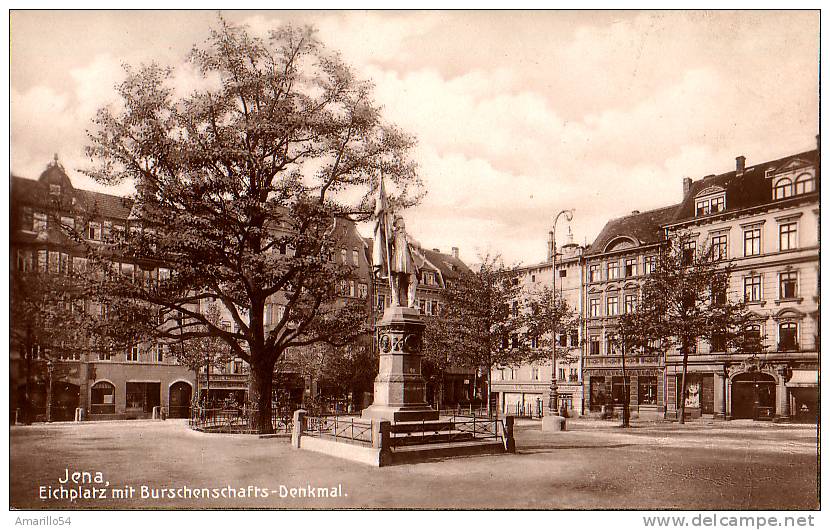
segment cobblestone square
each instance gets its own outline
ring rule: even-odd
[[[538,422],[524,420],[517,427],[518,454],[456,458],[377,469],[315,453],[293,450],[285,438],[262,438],[244,435],[213,435],[190,431],[183,421],[138,421],[62,424],[11,427],[11,507],[32,509],[71,508],[85,509],[212,508],[403,508],[638,509],[817,509],[817,443],[815,426],[742,421],[724,422],[694,422],[684,426],[671,423],[637,423],[623,431],[615,423],[592,420],[571,420],[567,433],[542,433]],[[106,498],[71,500],[39,497],[60,494],[60,489],[79,491],[106,490]],[[185,488],[217,490],[214,498],[181,498]],[[132,485],[131,498],[113,499],[113,491],[128,491]],[[81,472],[77,485],[72,479],[73,472]]]

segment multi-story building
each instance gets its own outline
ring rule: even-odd
[[[36,270],[44,273],[66,275],[85,272],[87,263],[83,248],[66,236],[61,226],[72,226],[92,245],[101,244],[111,231],[131,229],[131,203],[120,197],[74,188],[57,156],[37,180],[11,176],[11,200],[10,267],[21,272]],[[142,344],[120,353],[68,350],[72,353],[51,352],[60,379],[53,382],[53,418],[60,420],[73,418],[76,406],[87,410],[91,419],[148,417],[155,406],[169,407],[173,416],[186,416],[195,386],[194,374],[179,364],[163,344]],[[46,415],[46,393],[45,354],[36,344],[32,351],[33,389],[30,398],[36,416]],[[26,364],[23,352],[14,342],[10,353],[11,411],[20,407],[25,390]],[[119,273],[131,281],[157,281],[170,273],[169,269],[154,263],[118,263]],[[94,314],[103,309],[86,300],[84,311]]]
[[[121,354],[73,350],[57,359],[60,377],[52,382],[54,419],[71,419],[77,407],[85,409],[90,419],[136,418],[149,417],[156,406],[166,407],[173,416],[187,417],[192,399],[199,394],[215,403],[230,399],[242,404],[247,397],[249,368],[241,358],[230,359],[222,366],[201,370],[198,376],[179,362],[166,344],[136,344]],[[22,272],[39,269],[44,272],[67,275],[84,270],[87,264],[83,245],[71,240],[61,226],[72,225],[91,245],[102,244],[113,231],[132,229],[132,203],[129,199],[75,188],[56,157],[37,180],[12,176],[11,219],[11,267]],[[341,300],[352,299],[365,301],[368,320],[374,321],[384,309],[373,304],[374,300],[388,300],[388,288],[374,286],[372,281],[370,247],[352,221],[336,220],[333,233],[337,246],[331,258],[353,268],[352,276],[338,287]],[[434,250],[423,250],[424,265],[419,290],[421,309],[427,315],[437,313],[444,283],[466,268],[455,248],[450,256]],[[303,369],[298,352],[288,351],[274,375],[274,387],[280,395],[274,397],[298,404],[325,392],[320,381]],[[441,402],[452,405],[475,397],[475,370],[452,368],[446,378]],[[119,273],[127,280],[152,282],[167,277],[171,272],[163,264],[118,263]],[[10,355],[11,375],[11,411],[20,408],[25,390],[25,357],[14,344]],[[34,359],[32,402],[37,416],[44,416],[46,408],[46,358]],[[277,325],[285,309],[285,300],[280,292],[268,299],[264,316],[266,328]],[[222,324],[228,328],[235,325],[229,314],[221,314]],[[87,300],[84,310],[93,314],[102,310]],[[355,396],[355,407],[363,406],[361,396]],[[364,342],[354,347],[366,347]]]
[[[625,386],[622,365],[622,352],[618,351],[613,340],[616,330],[616,322],[620,315],[634,310],[638,299],[641,281],[654,269],[657,252],[664,241],[661,226],[672,219],[676,205],[644,212],[634,211],[628,215],[609,221],[585,253],[584,322],[583,380],[585,391],[585,411],[589,413],[624,404]],[[663,363],[660,355],[627,352],[625,377],[630,383],[630,402],[632,413],[644,418],[657,418],[663,415],[665,408],[663,393]]]
[[[727,352],[722,344],[700,341],[689,358],[686,396],[679,396],[682,357],[675,352],[667,352],[665,363],[666,416],[674,418],[683,398],[691,416],[706,415],[725,418],[817,418],[818,403],[819,333],[819,153],[814,150],[747,167],[743,156],[736,158],[736,170],[723,174],[706,176],[699,180],[683,179],[684,200],[663,227],[667,235],[681,233],[691,235],[691,244],[712,249],[714,256],[732,264],[729,295],[746,301],[756,320],[747,331],[761,336],[763,347],[762,351],[743,353]]]
[[[582,364],[581,331],[556,333],[557,360],[555,370],[552,372],[552,360],[508,366],[494,367],[491,371],[491,400],[502,413],[537,417],[543,415],[550,395],[552,378],[556,377],[558,400],[557,409],[566,408],[571,415],[582,413],[583,388],[581,368]],[[579,316],[582,312],[583,270],[582,263],[584,248],[574,242],[569,230],[568,241],[556,255],[556,292]],[[518,271],[522,293],[531,296],[545,288],[553,289],[553,247],[552,234],[549,234],[547,258],[544,262],[520,267]],[[521,301],[516,299],[515,303],[517,311]]]

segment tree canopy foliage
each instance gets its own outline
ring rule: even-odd
[[[336,285],[354,273],[350,266],[334,260],[336,219],[367,219],[371,212],[371,186],[382,175],[397,190],[396,204],[404,206],[418,201],[423,189],[408,153],[415,140],[382,120],[381,110],[372,100],[370,83],[359,79],[337,54],[327,51],[309,27],[282,26],[262,39],[221,19],[204,45],[194,47],[189,58],[199,78],[188,95],[178,95],[173,70],[156,64],[127,69],[126,79],[118,87],[120,106],[100,109],[89,133],[88,154],[94,164],[86,173],[98,182],[109,184],[131,181],[136,185],[131,226],[94,253],[103,268],[122,262],[165,264],[171,274],[154,282],[124,282],[112,269],[104,291],[113,297],[112,307],[127,321],[161,339],[180,341],[210,336],[224,340],[233,355],[245,359],[252,367],[251,399],[258,402],[262,421],[270,414],[271,379],[275,364],[287,349],[322,342],[341,346],[364,332],[365,307],[337,300]],[[204,313],[205,301],[217,301],[232,325],[220,328]],[[283,313],[266,321],[268,303],[279,303]]]

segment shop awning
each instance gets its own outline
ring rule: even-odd
[[[787,387],[818,387],[818,370],[794,370],[790,379],[786,384]]]

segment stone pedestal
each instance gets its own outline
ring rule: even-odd
[[[406,421],[423,421],[438,420],[439,414],[426,403],[426,383],[422,376],[421,367],[421,353],[422,337],[425,324],[417,308],[393,306],[386,309],[377,329],[379,352],[379,371],[374,383],[374,400],[372,405],[362,411],[362,418],[377,419],[399,422]]]

